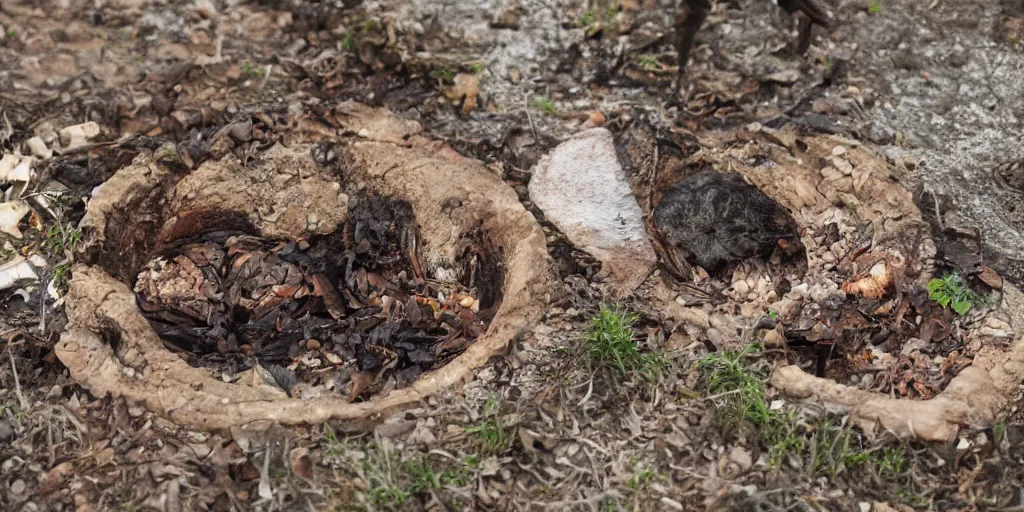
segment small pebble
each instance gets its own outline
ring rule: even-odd
[[[20,496],[24,494],[26,490],[26,485],[24,481],[19,479],[10,484],[10,489],[11,493],[16,496]]]
[[[846,153],[847,153],[847,151],[846,147],[841,145],[838,145],[833,148],[831,152],[833,156],[840,156]]]
[[[734,289],[738,295],[743,296],[749,293],[750,287],[744,280],[740,280],[733,284]]]
[[[13,429],[10,423],[4,420],[0,420],[0,443],[5,443],[10,441],[13,437]]]
[[[671,509],[680,511],[684,510],[683,505],[679,502],[668,497],[662,497],[660,501],[662,504]]]
[[[309,339],[306,344],[306,348],[309,350],[319,350],[321,347],[321,343],[316,339]]]

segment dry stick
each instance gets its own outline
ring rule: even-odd
[[[22,410],[27,413],[29,405],[22,392],[18,375],[15,364],[13,353],[8,345],[8,350],[7,351],[10,359],[10,363],[15,385],[15,391],[20,403]],[[10,337],[8,340],[8,344],[10,343]]]
[[[536,128],[529,109],[529,93],[524,92],[524,109],[526,113],[532,132],[535,144],[539,144],[539,140]]]

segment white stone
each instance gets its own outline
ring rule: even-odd
[[[604,128],[595,128],[578,133],[555,148],[536,165],[528,187],[531,200],[544,212],[545,216],[577,246],[602,262],[602,272],[612,284],[614,294],[621,296],[630,292],[640,284],[657,258],[647,238],[641,210],[629,186],[624,171],[617,158],[612,134]]]

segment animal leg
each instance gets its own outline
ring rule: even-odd
[[[710,12],[711,6],[709,0],[685,0],[685,8],[677,11],[674,25],[675,31],[678,60],[679,64],[675,89],[676,95],[681,90],[691,50],[697,33]]]
[[[816,0],[779,0],[778,3],[781,8],[791,15],[797,15],[799,20],[799,33],[796,50],[798,54],[804,54],[808,49],[810,45],[812,25],[817,24],[827,28],[831,27],[831,21],[828,17],[826,11],[817,4]]]
[[[799,32],[797,46],[797,54],[802,55],[806,53],[809,48],[811,40],[811,34],[813,25],[813,21],[807,16],[799,16]]]

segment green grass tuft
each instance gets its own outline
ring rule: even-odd
[[[252,79],[262,79],[265,75],[265,71],[257,65],[255,65],[249,62],[244,62],[242,67],[242,71],[244,75]]]
[[[656,56],[649,54],[642,54],[637,57],[638,64],[641,68],[647,71],[653,71],[659,69],[659,64]]]
[[[881,12],[882,8],[881,4],[881,0],[869,0],[868,5],[868,9],[871,14],[878,14]]]
[[[437,79],[447,83],[452,83],[456,73],[454,70],[444,67],[436,67],[431,73],[432,76]]]
[[[482,419],[480,423],[467,429],[465,433],[476,435],[479,439],[482,445],[481,449],[483,453],[489,455],[502,453],[511,447],[513,439],[510,429],[510,425],[506,424],[500,412],[500,405],[496,397],[490,397],[482,409]]]
[[[654,382],[660,379],[666,365],[664,359],[660,354],[641,351],[636,341],[633,326],[638,319],[636,315],[608,305],[602,305],[597,315],[592,319],[590,328],[585,338],[589,354],[594,367],[607,369],[624,378],[633,378],[648,382]]]
[[[546,113],[550,115],[557,115],[558,110],[554,103],[549,99],[538,96],[533,97],[533,105]]]

